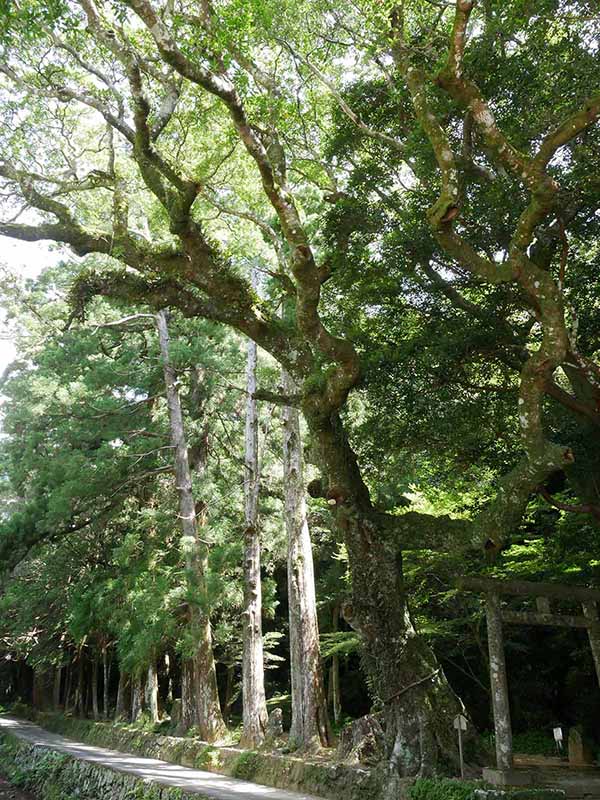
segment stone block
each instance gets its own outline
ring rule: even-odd
[[[507,770],[492,768],[483,768],[483,780],[495,786],[532,786],[534,782],[534,776],[532,772],[527,770],[521,770],[511,769]]]
[[[582,733],[577,727],[570,728],[568,743],[568,747],[569,765],[574,767],[589,766],[594,763],[593,753],[588,743]]]

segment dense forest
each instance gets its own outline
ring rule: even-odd
[[[381,753],[392,789],[402,776],[456,769],[455,715],[464,712],[483,743],[493,727],[483,597],[459,588],[462,574],[598,587],[600,559],[600,127],[600,15],[592,0],[417,0],[6,0],[0,3],[0,235],[24,242],[50,242],[54,252],[30,280],[3,269],[1,309],[18,354],[2,376],[3,434],[0,440],[0,700],[135,723],[258,748],[267,736],[269,712],[281,708],[290,751],[332,747],[352,720],[372,713],[385,732]],[[581,725],[600,742],[600,692],[585,630],[508,627],[505,636],[514,731],[552,750],[552,725]]]

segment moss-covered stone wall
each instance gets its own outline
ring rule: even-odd
[[[139,730],[132,726],[75,719],[52,713],[37,713],[34,720],[44,728],[78,741],[136,755],[160,759],[168,762],[238,778],[273,787],[311,794],[332,800],[378,800],[381,793],[381,777],[380,772],[349,765],[269,752],[243,750],[235,747],[215,747],[195,738],[165,736]]]
[[[44,747],[23,741],[9,734],[1,733],[0,738],[0,769],[13,784],[34,793],[39,800],[99,800],[104,797],[113,800],[202,800],[203,795],[184,793],[180,788],[149,785],[140,777],[118,772],[110,768],[79,760],[65,754],[54,752]]]

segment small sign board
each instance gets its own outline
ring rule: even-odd
[[[563,740],[563,735],[562,728],[560,727],[556,727],[554,728],[553,729],[553,733],[555,742],[562,742]]]
[[[467,731],[467,719],[463,714],[458,714],[454,719],[453,725],[454,729],[463,731]]]

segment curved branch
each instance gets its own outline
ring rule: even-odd
[[[596,519],[600,520],[600,506],[592,504],[587,504],[577,505],[567,504],[557,501],[543,485],[538,488],[538,493],[552,506],[560,510],[575,513],[584,513],[593,515]]]

